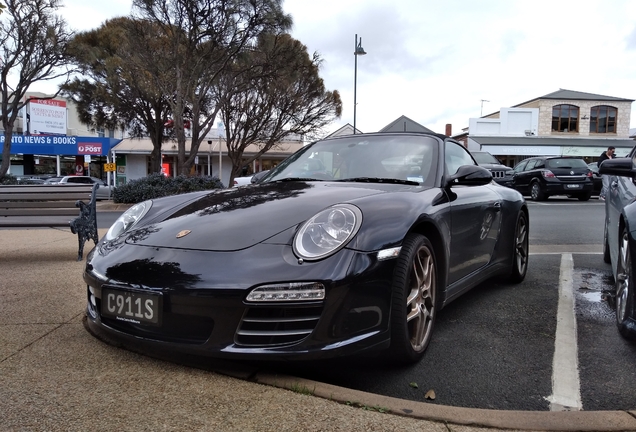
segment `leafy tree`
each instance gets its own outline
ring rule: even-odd
[[[305,46],[287,34],[262,34],[256,46],[245,51],[224,74],[217,87],[217,101],[226,130],[228,154],[232,162],[232,172],[229,184],[241,173],[241,169],[291,135],[305,135],[315,133],[342,114],[342,103],[338,91],[327,91],[319,74],[321,60],[317,53],[310,57]],[[244,151],[251,145],[258,145],[259,149],[257,153],[243,160]]]
[[[63,93],[71,98],[77,104],[80,120],[86,124],[110,129],[123,128],[127,129],[131,135],[137,137],[148,136],[153,144],[150,170],[157,173],[161,172],[161,147],[164,140],[164,125],[171,115],[171,106],[168,99],[150,76],[154,71],[147,70],[147,65],[139,55],[140,40],[143,40],[144,49],[150,54],[158,58],[162,56],[168,43],[150,22],[123,17],[107,21],[100,28],[75,35],[69,46],[69,52],[82,75],[62,87]]]
[[[144,63],[164,95],[168,95],[174,122],[174,131],[178,147],[178,174],[188,174],[193,164],[201,143],[213,125],[219,108],[213,101],[213,89],[220,75],[235,57],[256,40],[257,36],[264,32],[274,33],[291,28],[291,18],[282,11],[282,0],[234,0],[230,2],[222,0],[133,0],[133,9],[138,16],[155,24],[170,43],[161,57],[146,55]],[[191,121],[191,135],[189,149],[185,149],[187,139],[184,127],[185,120]],[[148,53],[143,43],[138,47],[141,54]]]
[[[67,65],[66,47],[72,35],[62,17],[55,13],[60,7],[60,0],[5,0],[6,7],[0,20],[0,110],[2,126],[4,130],[4,143],[2,149],[2,161],[0,165],[0,177],[6,174],[9,168],[11,140],[17,115],[27,102],[25,96],[29,87],[36,82],[52,80],[69,76],[70,70],[62,67]]]

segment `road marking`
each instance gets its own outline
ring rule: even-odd
[[[582,410],[578,361],[577,330],[575,312],[575,303],[573,289],[573,261],[572,254],[564,253],[561,260],[558,309],[557,314],[557,325],[555,339],[555,349],[553,361],[552,386],[553,394],[546,399],[550,402],[550,411],[577,411]]]
[[[545,245],[533,244],[531,243],[529,248],[530,250],[530,255],[537,255],[562,254],[566,253],[573,254],[603,254],[603,244],[580,244],[558,245]]]

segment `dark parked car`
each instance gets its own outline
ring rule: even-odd
[[[380,350],[399,363],[419,361],[428,345],[439,309],[480,283],[494,276],[504,276],[514,283],[524,280],[528,263],[528,210],[522,194],[492,182],[492,173],[476,164],[464,146],[442,135],[407,133],[354,134],[315,142],[288,157],[256,184],[222,190],[197,192],[142,202],[126,211],[88,255],[84,275],[87,288],[87,321],[90,331],[136,349],[157,348],[229,358],[272,359],[305,359],[333,357]]]
[[[538,201],[544,200],[553,195],[566,195],[577,198],[582,201],[586,201],[590,199],[594,188],[592,172],[582,158],[558,156],[548,157],[543,157],[534,157],[523,160],[514,167],[513,188],[525,195],[529,195],[533,200]]]
[[[636,226],[636,186],[634,182],[636,178],[636,150],[632,150],[628,157],[605,160],[601,165],[599,171],[601,175],[615,176],[610,178],[610,187],[605,197],[604,261],[611,264],[615,282],[614,290],[609,297],[609,304],[616,308],[616,321],[619,332],[628,339],[636,339],[636,282],[634,261],[636,257],[636,240],[634,230]]]
[[[478,151],[472,151],[471,153],[478,164],[489,170],[492,174],[495,181],[500,184],[508,187],[512,186],[514,170],[513,169],[503,164],[494,156],[488,152]]]

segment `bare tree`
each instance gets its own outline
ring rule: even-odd
[[[222,0],[133,0],[134,11],[141,17],[157,24],[172,43],[161,57],[148,56],[146,60],[147,70],[156,72],[153,77],[165,95],[169,95],[174,124],[174,131],[178,146],[178,174],[188,174],[193,164],[201,143],[213,125],[218,109],[210,95],[220,74],[235,57],[254,41],[257,36],[265,31],[274,32],[291,28],[291,18],[282,11],[282,0],[234,0],[230,2]],[[186,148],[187,137],[184,128],[185,119],[191,121],[191,135],[189,149]],[[140,46],[140,53],[147,52]]]
[[[5,0],[6,8],[0,16],[0,111],[4,141],[2,148],[2,160],[0,164],[0,176],[4,176],[9,169],[11,141],[18,113],[27,102],[25,95],[30,86],[36,82],[53,80],[69,76],[70,72],[66,67],[67,62],[66,47],[72,35],[62,17],[56,14],[60,6],[60,0]]]
[[[157,70],[149,72],[139,56],[141,45],[145,55],[152,55],[157,58],[161,57],[170,43],[155,25],[147,21],[122,17],[106,21],[100,28],[75,35],[69,46],[69,52],[81,75],[62,87],[63,94],[71,97],[77,106],[80,119],[85,124],[111,129],[124,128],[134,137],[150,137],[153,147],[150,160],[150,172],[161,172],[161,148],[164,141],[164,125],[172,117],[168,98],[149,76]]]
[[[262,34],[256,46],[245,51],[226,72],[216,88],[220,113],[225,125],[228,151],[232,164],[232,171],[229,185],[241,172],[242,168],[276,146],[279,142],[292,135],[302,136],[316,132],[340,116],[342,111],[342,103],[338,91],[327,91],[319,75],[320,57],[316,54],[310,57],[305,46],[287,34]],[[242,157],[249,145],[257,145],[258,151],[247,158]]]

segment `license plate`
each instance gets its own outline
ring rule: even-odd
[[[582,186],[581,185],[575,184],[568,184],[567,183],[566,188],[571,189],[578,189]]]
[[[161,303],[161,295],[140,293],[132,291],[114,290],[105,288],[102,290],[101,309],[102,316],[112,318],[124,322],[128,322],[138,324],[160,325]]]

